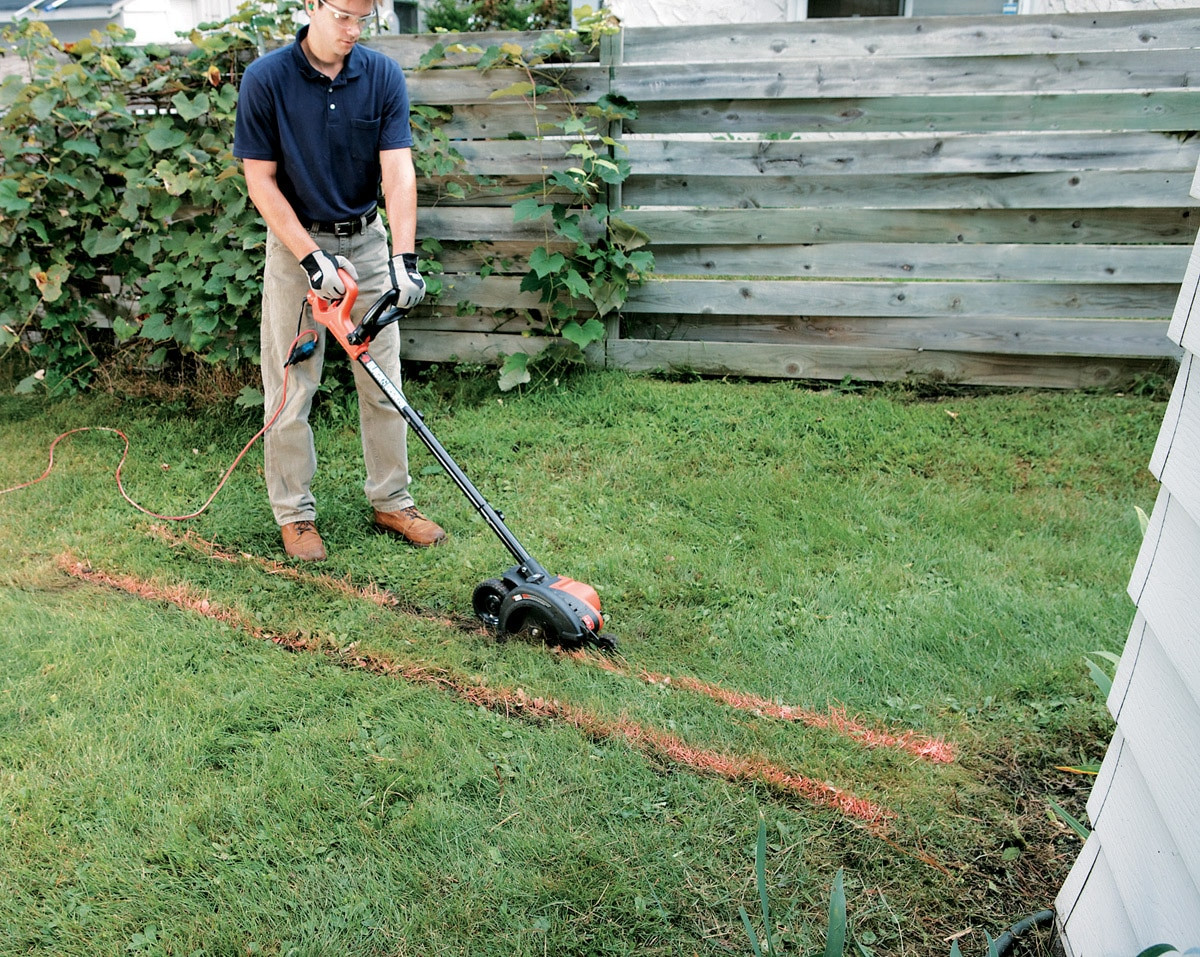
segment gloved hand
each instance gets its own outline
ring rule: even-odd
[[[338,273],[339,268],[344,270],[357,282],[358,274],[352,264],[344,257],[330,254],[323,250],[318,249],[305,257],[300,262],[301,267],[307,272],[310,288],[321,298],[328,301],[335,301],[344,298],[346,294],[346,287]]]
[[[402,253],[391,258],[389,265],[393,288],[398,292],[397,307],[408,310],[420,303],[424,297],[426,289],[424,281],[418,271],[418,257],[416,253]]]

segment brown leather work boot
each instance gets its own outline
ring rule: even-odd
[[[428,519],[413,505],[395,512],[382,512],[374,509],[374,521],[378,528],[397,534],[412,544],[421,547],[435,546],[446,538],[446,533],[440,526]]]
[[[313,521],[302,520],[281,526],[281,531],[285,552],[290,557],[305,561],[324,561],[327,556],[322,540]]]

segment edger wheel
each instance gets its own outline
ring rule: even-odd
[[[617,652],[618,642],[616,637],[607,633],[601,633],[594,636],[592,640],[595,646],[601,651],[609,653]]]
[[[507,590],[503,581],[499,579],[488,579],[478,585],[474,591],[472,600],[474,613],[487,626],[494,629],[499,628],[499,611]]]

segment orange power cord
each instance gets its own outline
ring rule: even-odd
[[[42,475],[33,480],[0,490],[0,496],[39,484],[49,476],[54,466],[54,451],[59,442],[76,433],[95,431],[108,432],[120,436],[124,443],[124,448],[114,476],[120,494],[132,507],[149,516],[167,521],[183,521],[195,518],[207,510],[240,462],[257,440],[267,432],[281,413],[287,401],[287,388],[290,366],[298,360],[297,348],[303,338],[311,336],[315,345],[317,333],[308,329],[293,340],[284,369],[282,396],[278,407],[263,427],[251,438],[224,473],[210,496],[199,509],[188,514],[175,516],[163,515],[146,508],[132,499],[123,486],[121,473],[131,445],[128,438],[120,429],[99,426],[75,428],[58,435],[50,445],[48,465]]]

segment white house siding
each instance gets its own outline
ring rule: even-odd
[[[607,0],[604,7],[618,17],[624,27],[675,26],[702,24],[775,22],[788,20],[789,0],[744,0],[733,5],[726,0],[691,0],[685,3],[680,0]]]
[[[1162,484],[1128,588],[1137,610],[1107,704],[1118,725],[1087,805],[1093,831],[1057,898],[1058,917],[1067,957],[1129,957],[1156,943],[1171,943],[1182,949],[1200,945],[1200,830],[1195,820],[1200,784],[1200,607],[1200,357],[1200,243],[1198,239],[1183,282],[1168,334],[1185,352],[1149,467]],[[1191,194],[1200,196],[1200,170]]]
[[[1200,0],[1024,0],[1020,12],[1041,14],[1106,12],[1128,10],[1168,9],[1189,9],[1200,8]]]
[[[591,7],[602,6],[618,16],[625,27],[678,26],[703,24],[779,22],[804,19],[808,0],[748,0],[735,4],[722,0],[602,0],[587,0]],[[1200,8],[1200,0],[1013,0],[1020,14],[1078,13],[1130,10]],[[1007,12],[1005,0],[905,0],[904,10],[910,16],[994,14]],[[585,0],[574,0],[574,6],[579,7]]]
[[[238,6],[237,0],[132,0],[121,10],[120,21],[123,26],[135,30],[138,43],[174,43],[180,41],[179,33],[191,31],[199,23],[220,21],[233,14]]]

